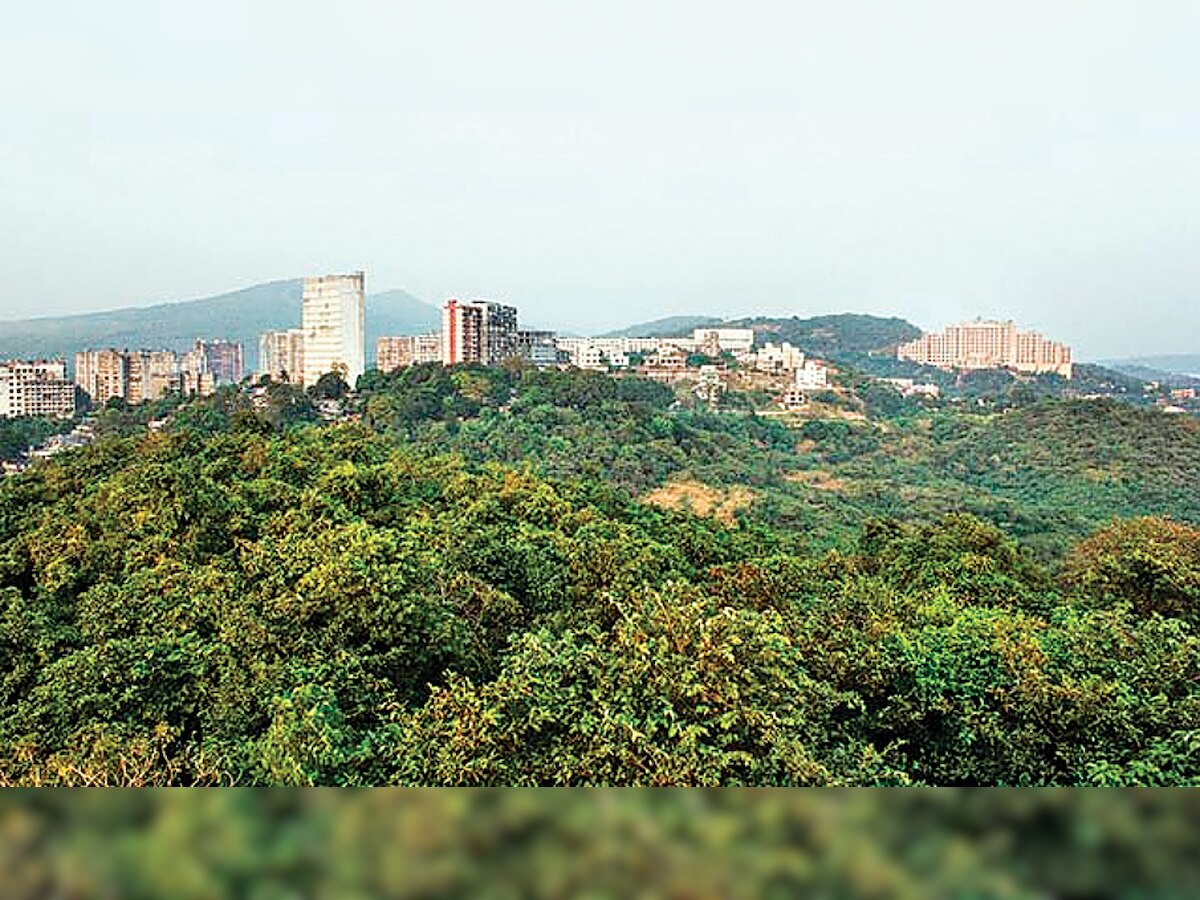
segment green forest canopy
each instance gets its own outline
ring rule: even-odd
[[[859,479],[889,481],[886,459],[943,492],[942,477],[1040,513],[1082,486],[1115,478],[1120,465],[1166,459],[1163,471],[1130,471],[1144,487],[1119,497],[1170,506],[1186,495],[1164,475],[1194,458],[1196,433],[1187,422],[1104,405],[1044,404],[991,420],[882,421],[860,431],[798,434],[751,417],[670,410],[671,398],[653,383],[568,374],[420,367],[365,383],[362,423],[319,426],[286,390],[256,413],[233,392],[178,410],[168,434],[112,436],[0,483],[0,781],[11,784],[1194,784],[1198,781],[1200,530],[1158,514],[1097,523],[1077,511],[1047,524],[1063,547],[1047,557],[980,517],[920,504],[908,518],[865,513],[881,503],[869,494],[777,518],[821,490],[783,476],[820,464]],[[739,477],[761,497],[731,525],[638,502],[643,489],[683,473],[719,484]],[[836,542],[816,541],[808,524],[840,514]],[[1017,491],[1022,471],[1052,491],[1037,503]],[[1100,423],[1120,442],[1079,445],[1079,433]]]

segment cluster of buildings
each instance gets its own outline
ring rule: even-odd
[[[300,328],[264,332],[260,337],[258,373],[277,380],[312,386],[326,373],[335,372],[352,386],[365,370],[365,274],[360,271],[351,274],[308,277],[303,282]]]
[[[158,399],[172,392],[204,396],[212,393],[220,384],[236,384],[242,380],[244,369],[244,353],[241,343],[222,340],[196,340],[191,350],[181,354],[170,350],[145,350],[87,349],[74,355],[75,383],[89,398],[93,405],[102,405],[114,397],[132,404]]]
[[[561,341],[551,331],[520,329],[516,307],[488,300],[462,300],[450,299],[442,307],[440,332],[413,336],[380,338],[377,348],[377,367],[384,371],[391,371],[404,366],[427,362],[439,362],[445,365],[468,363],[494,365],[512,358],[520,358],[538,365],[551,366],[566,362],[567,358],[560,347]]]
[[[118,398],[132,404],[158,399],[172,392],[194,395],[208,395],[220,384],[240,382],[243,372],[243,350],[240,344],[223,340],[211,341],[197,340],[191,350],[181,354],[169,350],[87,349],[75,354],[73,377],[69,374],[66,359],[0,362],[0,418],[31,416],[66,418],[72,416],[82,404],[102,405],[111,399]]]
[[[982,369],[1005,368],[1028,374],[1056,374],[1070,380],[1072,374],[1072,353],[1068,345],[1048,340],[1035,331],[1019,331],[1013,321],[991,321],[982,319],[949,326],[939,333],[928,333],[899,347],[897,353],[899,359],[949,369]]]

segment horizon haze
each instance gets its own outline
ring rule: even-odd
[[[843,311],[902,317],[929,331],[975,316],[1010,319],[1072,345],[1081,359],[1200,352],[1200,324],[1186,312],[1196,305],[1200,122],[1194,95],[1200,69],[1190,46],[1200,7],[1168,2],[1149,12],[1113,3],[1016,3],[992,10],[945,3],[812,5],[618,4],[583,10],[542,3],[452,3],[420,10],[353,1],[324,16],[311,4],[217,2],[200,7],[140,0],[109,9],[77,2],[12,10],[0,39],[0,167],[0,321],[66,315],[210,296],[282,278],[365,268],[370,292],[401,288],[436,305],[449,296],[489,296],[517,305],[530,325],[595,332],[669,315],[816,315]]]

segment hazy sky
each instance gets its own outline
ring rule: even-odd
[[[903,315],[926,329],[975,315],[1011,317],[1073,343],[1083,358],[1200,349],[1200,4],[1194,2],[736,2],[297,2],[10,3],[0,33],[0,320],[208,295],[269,279],[364,268],[370,291],[402,287],[426,299],[481,295],[515,302],[527,323],[588,329],[678,313],[806,315],[844,310]]]

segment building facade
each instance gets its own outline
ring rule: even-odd
[[[303,346],[303,382],[305,386],[312,386],[326,373],[337,372],[352,388],[365,369],[365,277],[363,272],[348,274],[305,278],[303,283],[302,318]]]
[[[172,391],[178,391],[182,389],[179,357],[172,351],[159,351],[139,350],[137,351],[125,351],[122,355],[127,359],[127,388],[125,399],[132,405],[161,398]]]
[[[304,333],[302,329],[288,329],[264,332],[259,339],[259,350],[257,374],[261,376],[267,376],[276,381],[302,383],[304,370]]]
[[[943,332],[926,334],[898,348],[898,358],[949,369],[973,369],[1006,368],[1030,374],[1057,374],[1069,380],[1072,376],[1072,356],[1070,346],[1049,340],[1036,332],[1018,330],[1012,321],[977,320],[949,326]]]
[[[31,416],[68,417],[75,413],[76,386],[67,378],[65,359],[29,361],[17,360],[0,363],[0,418]]]
[[[558,349],[566,353],[569,363],[577,368],[602,371],[612,368],[626,368],[631,364],[630,356],[636,354],[644,356],[654,354],[665,349],[676,348],[682,341],[657,338],[558,338],[556,342]]]
[[[692,340],[696,350],[707,355],[714,356],[727,352],[737,355],[749,353],[753,349],[754,333],[753,329],[730,328],[701,328],[693,330]]]
[[[442,307],[441,360],[445,365],[468,363],[496,364],[519,353],[517,341],[517,311],[516,307],[485,300],[463,301],[451,298]]]
[[[186,355],[183,366],[185,370],[197,376],[204,374],[210,375],[214,384],[236,384],[241,382],[244,374],[244,349],[241,343],[222,340],[213,340],[209,341],[197,339],[191,351]]]
[[[211,370],[201,342],[197,342],[197,348],[181,356],[170,350],[122,350],[110,349],[81,351],[75,355],[75,384],[87,394],[93,406],[102,406],[114,397],[135,404],[159,399],[173,392],[204,395],[211,394],[219,382]],[[237,369],[225,368],[227,374]]]
[[[441,344],[440,335],[436,333],[389,337],[380,337],[376,346],[376,366],[380,371],[387,372],[422,363],[439,362],[441,358]]]
[[[788,342],[777,344],[768,342],[755,353],[745,354],[744,358],[749,361],[754,370],[778,374],[798,371],[805,363],[805,354],[800,350]]]
[[[88,349],[75,354],[75,380],[80,389],[87,394],[93,405],[100,406],[113,398],[125,399],[127,397],[130,374],[130,364],[126,354],[115,349],[95,350]]]

